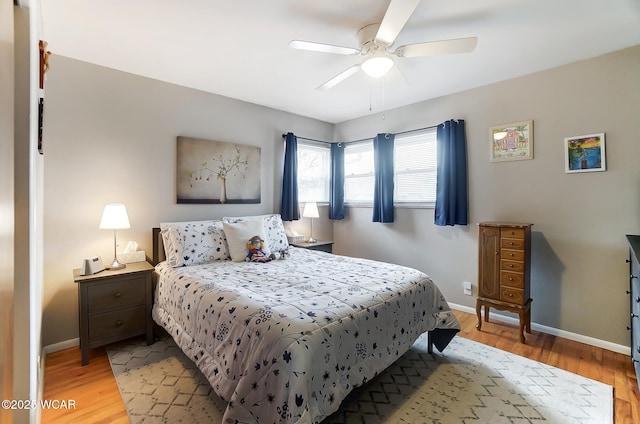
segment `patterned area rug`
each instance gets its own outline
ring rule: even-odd
[[[613,424],[613,388],[599,382],[457,336],[443,353],[427,354],[426,338],[423,334],[410,350],[389,368],[364,386],[351,393],[336,412],[322,424],[382,423],[441,424],[482,423]],[[167,338],[148,346],[140,338],[112,345],[107,350],[115,377],[132,423],[221,423],[226,404],[215,395],[204,376],[186,357],[171,339]]]

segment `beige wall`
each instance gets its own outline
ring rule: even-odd
[[[627,248],[625,234],[640,234],[640,118],[640,45],[612,54],[386,112],[343,123],[336,125],[335,139],[350,140],[373,136],[379,132],[396,132],[438,124],[450,118],[466,119],[469,179],[470,226],[441,228],[433,225],[433,209],[396,209],[396,223],[388,225],[370,223],[371,209],[349,208],[347,219],[333,225],[337,252],[390,261],[417,267],[432,276],[450,302],[469,307],[475,307],[475,298],[463,295],[462,281],[471,281],[477,294],[477,221],[501,220],[533,223],[532,320],[537,324],[629,347],[629,316]],[[489,162],[489,127],[529,119],[534,121],[534,160],[495,163]],[[599,132],[606,132],[607,172],[564,174],[563,138]]]
[[[475,299],[462,294],[462,281],[477,281],[477,239],[475,223],[484,220],[510,220],[534,223],[532,287],[534,323],[628,346],[627,251],[624,234],[640,232],[640,203],[637,136],[640,132],[640,46],[586,61],[387,112],[333,125],[64,58],[54,55],[47,85],[46,121],[45,241],[44,344],[48,345],[77,338],[77,296],[71,273],[85,256],[112,257],[112,234],[96,228],[105,202],[124,201],[129,211],[132,229],[118,233],[120,241],[135,240],[149,253],[151,240],[149,229],[162,221],[272,212],[279,209],[282,145],[280,134],[287,131],[318,139],[358,139],[386,131],[395,132],[436,124],[451,118],[464,118],[467,123],[469,159],[471,223],[469,227],[441,228],[433,225],[433,209],[398,209],[396,224],[370,224],[371,209],[349,209],[347,219],[333,224],[334,251],[415,266],[431,274],[450,302],[473,308]],[[183,135],[262,146],[262,205],[177,205],[175,201],[175,136]],[[489,163],[489,126],[534,119],[535,159],[530,161]],[[605,131],[607,139],[607,172],[579,174],[564,174],[563,137]],[[320,218],[313,229],[331,234],[331,225]],[[308,221],[295,224],[304,233]]]
[[[113,258],[113,233],[97,229],[104,205],[110,202],[122,202],[126,204],[132,229],[118,232],[118,239],[123,245],[130,240],[136,241],[147,254],[151,255],[151,228],[164,221],[218,218],[227,215],[245,215],[278,212],[279,208],[283,146],[282,134],[291,131],[323,139],[331,138],[333,125],[247,103],[153,80],[54,55],[50,58],[51,70],[48,75],[45,114],[45,155],[46,163],[44,235],[45,239],[45,265],[43,337],[45,346],[78,338],[77,288],[72,279],[72,269],[80,267],[83,258],[99,254],[106,263]],[[251,145],[261,146],[261,205],[177,205],[175,191],[176,139],[179,135]]]

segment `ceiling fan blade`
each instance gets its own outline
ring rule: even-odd
[[[347,55],[359,55],[361,50],[353,48],[326,44],[299,40],[293,40],[289,42],[289,47],[296,49],[321,52],[326,53],[331,53]]]
[[[360,70],[360,65],[358,64],[352,66],[334,77],[318,87],[317,86],[317,90],[325,91],[330,89],[336,85],[343,81]]]
[[[381,44],[388,46],[392,44],[418,5],[421,0],[391,0],[391,1],[375,37],[375,41]]]
[[[468,53],[473,51],[477,44],[477,37],[469,37],[467,38],[453,39],[420,43],[401,46],[396,49],[395,54],[400,57],[417,57],[464,53]]]

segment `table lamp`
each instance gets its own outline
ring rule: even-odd
[[[127,266],[119,262],[118,263],[116,251],[117,244],[116,239],[116,231],[119,229],[129,229],[130,225],[125,205],[121,203],[112,203],[105,206],[99,226],[100,229],[110,229],[114,230],[114,259],[111,265],[106,267],[109,269],[116,270],[125,268]]]
[[[316,202],[306,202],[303,212],[303,217],[310,218],[311,225],[311,229],[310,236],[308,240],[309,243],[315,243],[318,241],[313,238],[313,218],[319,218],[319,214]]]

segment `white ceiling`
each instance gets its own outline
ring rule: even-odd
[[[396,40],[395,45],[454,38],[478,36],[478,43],[474,53],[434,57],[396,59],[396,67],[385,77],[374,80],[359,72],[329,91],[320,91],[315,88],[362,59],[356,56],[344,56],[290,49],[287,42],[297,39],[358,48],[357,30],[368,24],[381,21],[389,0],[41,0],[44,39],[55,54],[334,123],[519,76],[640,44],[640,0],[422,0]]]

